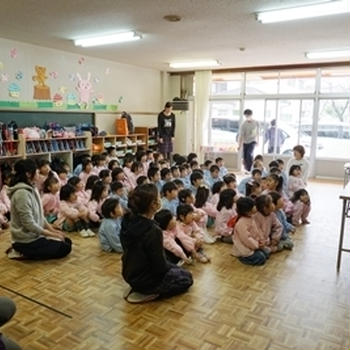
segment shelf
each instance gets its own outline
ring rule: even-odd
[[[52,138],[48,138],[32,139],[25,139],[27,143],[28,142],[43,141],[47,141],[58,140],[56,141],[63,140],[68,140],[83,139],[87,139],[87,137],[85,136],[77,136],[75,137],[68,137]]]
[[[49,155],[51,153],[55,153],[53,152],[40,152],[38,153],[26,153],[25,155],[26,157],[31,156],[36,156],[45,155]]]
[[[0,156],[0,161],[6,159],[22,158],[22,155],[14,155],[10,156]]]
[[[4,140],[0,142],[0,144],[3,143],[17,143],[20,141],[18,140]]]

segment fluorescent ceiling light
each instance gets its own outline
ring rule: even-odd
[[[316,59],[335,58],[339,58],[350,57],[350,49],[340,49],[338,50],[326,51],[312,52],[308,52],[304,55],[308,58],[311,59]]]
[[[349,3],[345,0],[341,0],[339,1],[331,1],[317,4],[298,7],[275,10],[263,12],[257,14],[257,20],[263,23],[270,23],[286,21],[302,19],[316,17],[325,16],[348,13],[350,12],[350,7]]]
[[[128,32],[107,35],[74,40],[74,44],[77,46],[87,47],[105,45],[109,44],[120,43],[129,41],[133,41],[141,39],[141,35],[133,31]]]
[[[218,66],[219,64],[220,63],[216,60],[200,60],[202,61],[198,61],[178,62],[173,62],[169,64],[170,68],[190,68],[207,67]]]

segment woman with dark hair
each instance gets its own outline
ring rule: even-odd
[[[161,297],[167,297],[185,292],[191,286],[193,282],[191,273],[175,265],[171,264],[166,260],[163,245],[163,240],[162,231],[153,219],[154,215],[160,208],[160,200],[157,188],[154,184],[145,184],[137,187],[129,194],[128,205],[130,212],[124,216],[121,228],[120,238],[124,253],[122,259],[122,274],[124,279],[132,288],[126,296],[126,300],[132,303],[149,301]]]
[[[38,170],[34,161],[30,159],[24,159],[17,162],[14,167],[15,173],[13,180],[9,189],[9,195],[11,199],[11,232],[13,244],[9,251],[9,256],[31,259],[48,259],[61,258],[69,254],[71,250],[72,241],[65,237],[63,232],[52,227],[47,221],[44,216],[41,199],[39,195],[38,191],[34,185],[38,178]]]
[[[164,157],[171,161],[171,154],[173,151],[173,143],[175,135],[175,116],[172,112],[173,107],[171,102],[167,102],[163,110],[159,113],[158,118],[158,122],[159,146],[159,150],[164,156]]]

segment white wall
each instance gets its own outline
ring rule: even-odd
[[[100,59],[33,45],[18,42],[0,38],[0,100],[5,101],[13,100],[26,101],[33,101],[33,88],[34,82],[31,77],[35,74],[35,64],[47,67],[47,73],[57,72],[57,79],[50,75],[46,81],[51,90],[51,98],[58,92],[65,98],[68,93],[78,94],[75,88],[77,83],[76,74],[79,73],[84,79],[90,71],[92,78],[93,92],[90,96],[102,95],[106,104],[119,104],[118,110],[126,110],[144,112],[155,112],[161,110],[164,103],[161,99],[162,93],[161,72],[156,70],[133,66]],[[20,94],[18,99],[10,97],[8,88],[11,83],[16,83],[20,88]],[[16,57],[11,58],[10,53],[11,49],[16,49],[17,53]],[[15,77],[20,72],[24,75],[20,81]],[[63,87],[67,89],[64,94],[59,89]],[[117,102],[122,96],[122,103]],[[84,57],[83,62],[80,57]]]

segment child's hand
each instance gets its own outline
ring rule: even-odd
[[[296,228],[297,227],[293,226],[290,231],[294,233],[295,231],[296,233]]]

